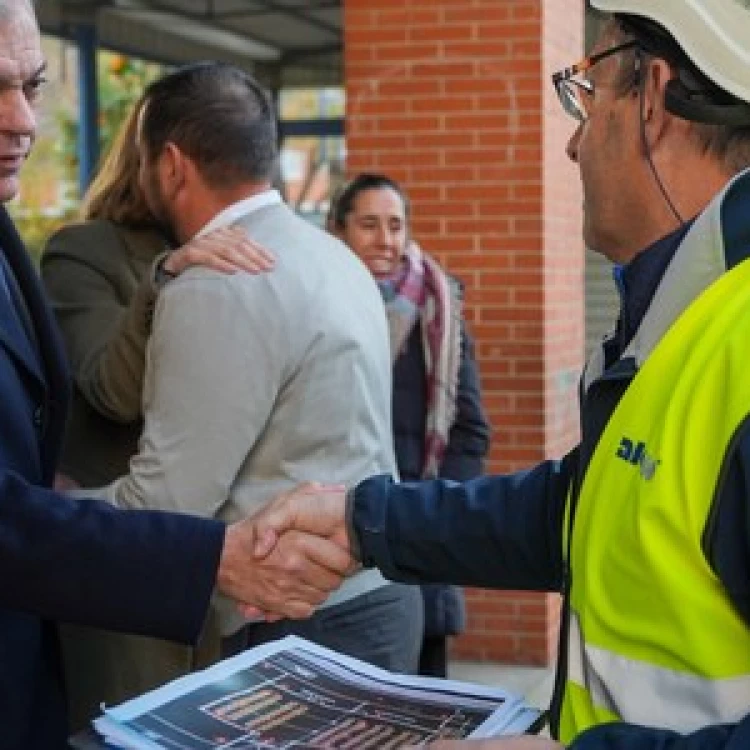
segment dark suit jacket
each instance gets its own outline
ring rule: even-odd
[[[222,524],[186,516],[117,510],[99,502],[69,499],[50,490],[60,447],[70,390],[63,351],[34,270],[7,213],[0,208],[0,247],[25,305],[36,342],[30,342],[13,320],[7,296],[0,293],[0,608],[0,746],[5,750],[54,750],[65,747],[66,725],[54,620],[63,620],[189,642],[197,638],[207,609],[223,541]]]

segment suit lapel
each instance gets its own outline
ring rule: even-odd
[[[61,444],[70,396],[70,385],[66,357],[61,338],[56,328],[51,311],[45,300],[38,274],[31,263],[21,240],[5,208],[0,206],[0,244],[26,307],[38,346],[42,372],[36,366],[30,369],[47,393],[46,403],[48,416],[45,438],[46,452],[52,465],[48,467],[50,475]]]
[[[43,383],[44,379],[41,369],[41,361],[33,343],[35,339],[31,320],[21,300],[20,291],[17,286],[14,275],[4,257],[4,253],[0,249],[0,272],[3,276],[2,280],[7,288],[1,290],[0,299],[0,342],[9,350],[19,363],[29,371],[35,378]]]

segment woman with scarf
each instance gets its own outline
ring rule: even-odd
[[[328,217],[328,229],[345,242],[369,268],[381,290],[386,307],[394,366],[393,399],[393,424],[395,451],[401,480],[407,481],[436,477],[464,480],[481,474],[489,443],[490,428],[482,408],[479,378],[471,340],[465,329],[462,313],[462,291],[458,282],[446,274],[439,264],[409,239],[409,200],[398,184],[385,175],[364,173],[355,177],[337,194]],[[432,584],[421,586],[425,609],[425,631],[420,660],[420,675],[445,676],[447,665],[447,636],[461,633],[466,622],[462,591],[453,585]]]

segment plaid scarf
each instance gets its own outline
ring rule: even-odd
[[[426,395],[427,405],[424,464],[422,474],[424,478],[437,477],[447,447],[449,432],[455,420],[457,388],[461,349],[461,299],[457,285],[430,256],[424,253],[412,241],[404,254],[402,271],[397,278],[379,284],[384,299],[389,327],[392,357],[394,362],[401,353],[410,333],[417,322],[421,325],[426,375]]]

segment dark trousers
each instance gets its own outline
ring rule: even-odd
[[[300,621],[284,620],[274,623],[251,623],[222,642],[222,657],[228,657],[251,647],[290,635],[297,635],[318,644],[391,671],[410,674],[417,672],[424,627],[424,619],[422,597],[418,587],[391,583],[340,604],[320,609],[309,619]]]
[[[441,635],[436,636],[425,636],[421,646],[419,661],[419,674],[424,676],[441,677],[447,677],[447,661],[448,645],[447,636]]]

